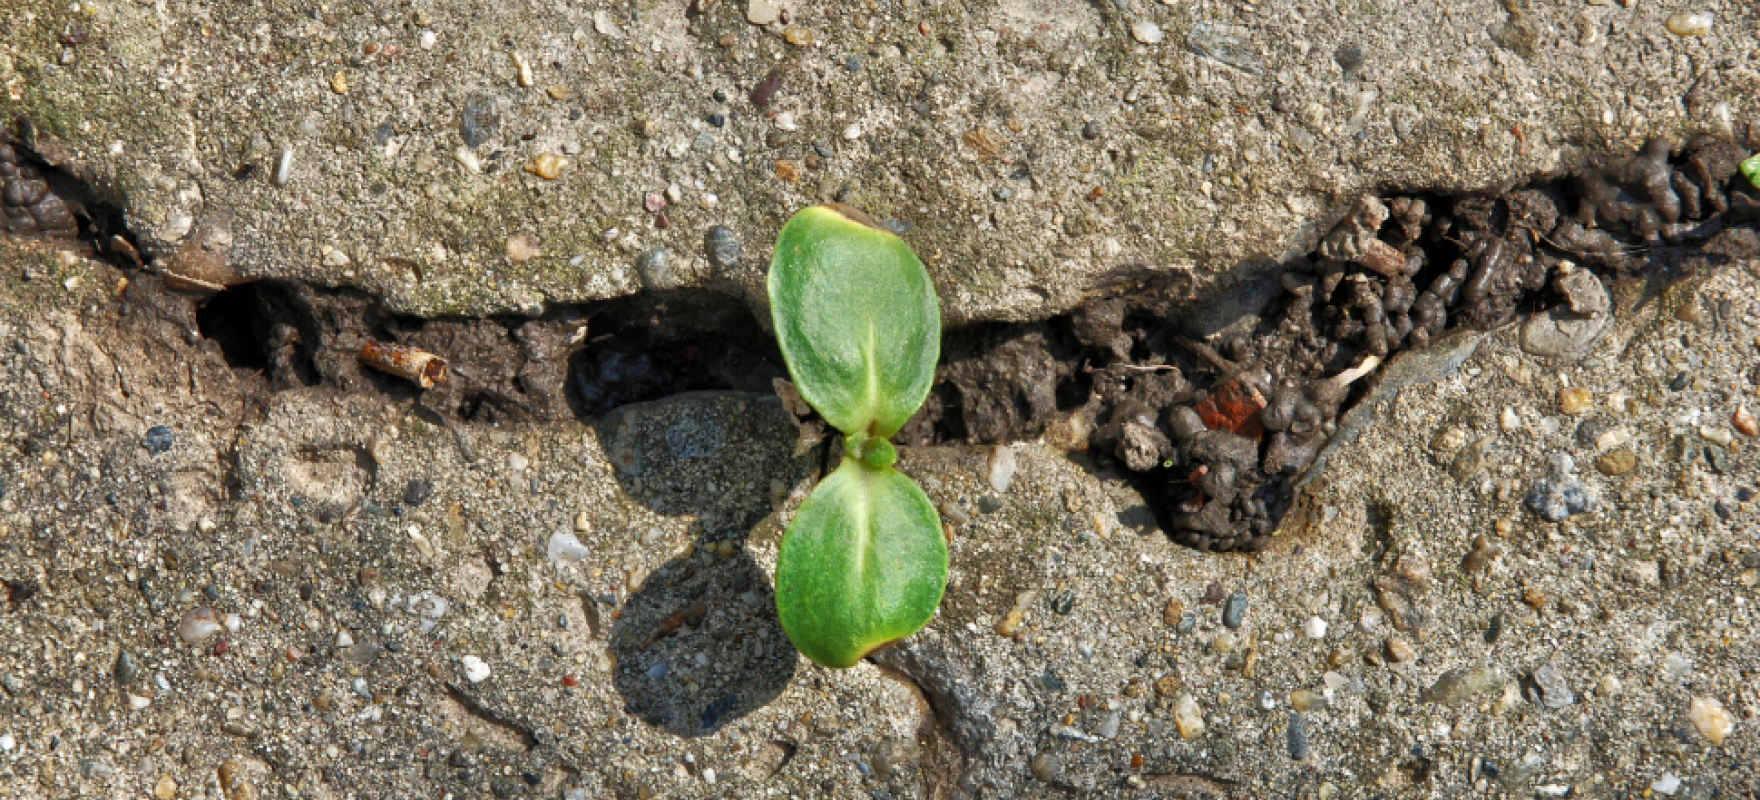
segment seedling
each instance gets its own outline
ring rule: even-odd
[[[862,212],[837,203],[800,210],[781,230],[766,283],[776,335],[794,385],[805,401],[844,435],[844,460],[804,499],[782,539],[775,576],[778,613],[785,632],[800,652],[826,667],[848,668],[872,651],[914,633],[927,623],[942,598],[947,572],[947,551],[937,512],[918,484],[892,467],[897,455],[889,440],[924,403],[939,356],[940,318],[936,295],[925,268],[909,247]]]
[[[1756,188],[1760,188],[1760,153],[1750,157],[1739,164],[1739,168],[1742,173]]]

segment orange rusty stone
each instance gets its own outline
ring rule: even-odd
[[[1256,439],[1263,434],[1259,413],[1267,406],[1267,401],[1255,387],[1233,380],[1211,393],[1196,404],[1195,409],[1206,426],[1213,430],[1224,431]]]

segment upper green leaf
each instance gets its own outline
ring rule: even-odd
[[[1750,157],[1739,164],[1739,169],[1755,188],[1760,188],[1760,153]]]
[[[775,331],[792,378],[802,397],[834,426],[849,436],[889,438],[916,412],[927,396],[939,356],[940,316],[934,288],[923,265],[904,242],[855,209],[835,204],[806,208],[794,215],[781,231],[770,269],[767,285]]]
[[[916,483],[889,466],[876,470],[855,459],[847,459],[829,476],[823,480],[800,506],[781,543],[775,575],[778,616],[789,638],[801,652],[822,665],[838,668],[850,667],[871,651],[916,632],[930,619],[942,596],[947,575],[947,549],[936,510]]]

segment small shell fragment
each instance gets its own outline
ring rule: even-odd
[[[379,370],[416,382],[424,390],[444,381],[448,364],[442,357],[413,348],[393,344],[370,341],[363,345],[357,356],[361,363]]]

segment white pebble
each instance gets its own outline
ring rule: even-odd
[[[1156,44],[1162,41],[1163,37],[1162,29],[1155,23],[1148,20],[1139,20],[1131,24],[1131,35],[1138,41],[1145,44]]]
[[[1651,790],[1660,794],[1672,796],[1680,789],[1682,781],[1671,773],[1664,773],[1660,778],[1651,785]]]
[[[273,183],[277,186],[286,186],[290,179],[293,156],[293,148],[289,145],[284,145],[280,152],[272,179]]]
[[[583,511],[578,513],[574,520],[574,527],[575,531],[583,533],[591,531],[591,518],[587,512]]]
[[[1705,738],[1714,745],[1720,746],[1733,729],[1734,719],[1718,700],[1708,697],[1696,697],[1690,702],[1688,714],[1695,726]]]
[[[460,662],[465,678],[472,684],[479,683],[488,678],[491,673],[489,666],[477,657],[468,655],[461,658]]]
[[[1703,36],[1711,30],[1713,23],[1712,15],[1705,13],[1677,13],[1668,17],[1666,21],[1667,30],[1678,36],[1688,37]]]
[[[610,12],[605,10],[595,11],[594,20],[594,28],[600,34],[612,38],[619,39],[623,38],[623,32],[613,19]]]
[[[150,704],[152,700],[148,697],[130,694],[128,696],[131,709],[136,710],[141,710],[147,708]]]
[[[222,627],[216,614],[211,608],[200,607],[187,612],[177,627],[177,632],[180,640],[187,644],[196,644],[218,633]]]
[[[1522,423],[1519,415],[1511,407],[1506,407],[1502,410],[1499,421],[1501,429],[1505,432],[1514,432],[1521,429]]]
[[[339,648],[344,648],[351,647],[356,643],[349,632],[345,629],[339,631],[335,640],[335,646]]]
[[[1701,426],[1700,435],[1707,441],[1720,446],[1728,447],[1734,438],[1733,433],[1726,429],[1710,426]]]
[[[1011,448],[1006,445],[997,445],[992,448],[988,462],[988,481],[992,488],[999,493],[1006,493],[1016,470],[1016,460]]]
[[[432,30],[423,30],[418,37],[418,46],[423,50],[430,50],[434,48],[437,42],[437,36]]]
[[[702,772],[702,778],[705,783],[711,785],[715,784],[717,779],[716,772],[711,768],[705,768]]]
[[[853,140],[858,139],[862,135],[863,131],[859,123],[851,123],[843,132],[843,137],[847,140]]]
[[[1328,627],[1328,622],[1316,616],[1310,618],[1303,626],[1303,633],[1310,638],[1317,639],[1324,637]]]
[[[779,21],[782,9],[781,5],[773,0],[749,0],[746,15],[748,22],[755,25],[769,25]]]
[[[224,626],[228,632],[236,634],[240,629],[242,625],[242,621],[240,617],[237,613],[227,613],[223,619]]]
[[[10,752],[15,748],[16,744],[14,737],[9,734],[0,735],[0,752]]]
[[[552,561],[580,561],[585,559],[590,555],[590,551],[571,533],[558,532],[552,535],[548,543],[546,553],[548,559]]]
[[[525,456],[518,454],[511,454],[508,460],[509,468],[515,472],[523,471],[528,465],[528,460]]]
[[[480,160],[470,148],[461,145],[454,151],[454,157],[456,161],[472,174],[480,174],[482,169]]]
[[[1175,721],[1181,738],[1188,741],[1195,739],[1201,735],[1205,728],[1201,710],[1195,700],[1189,695],[1182,695],[1176,705],[1174,712]]]

